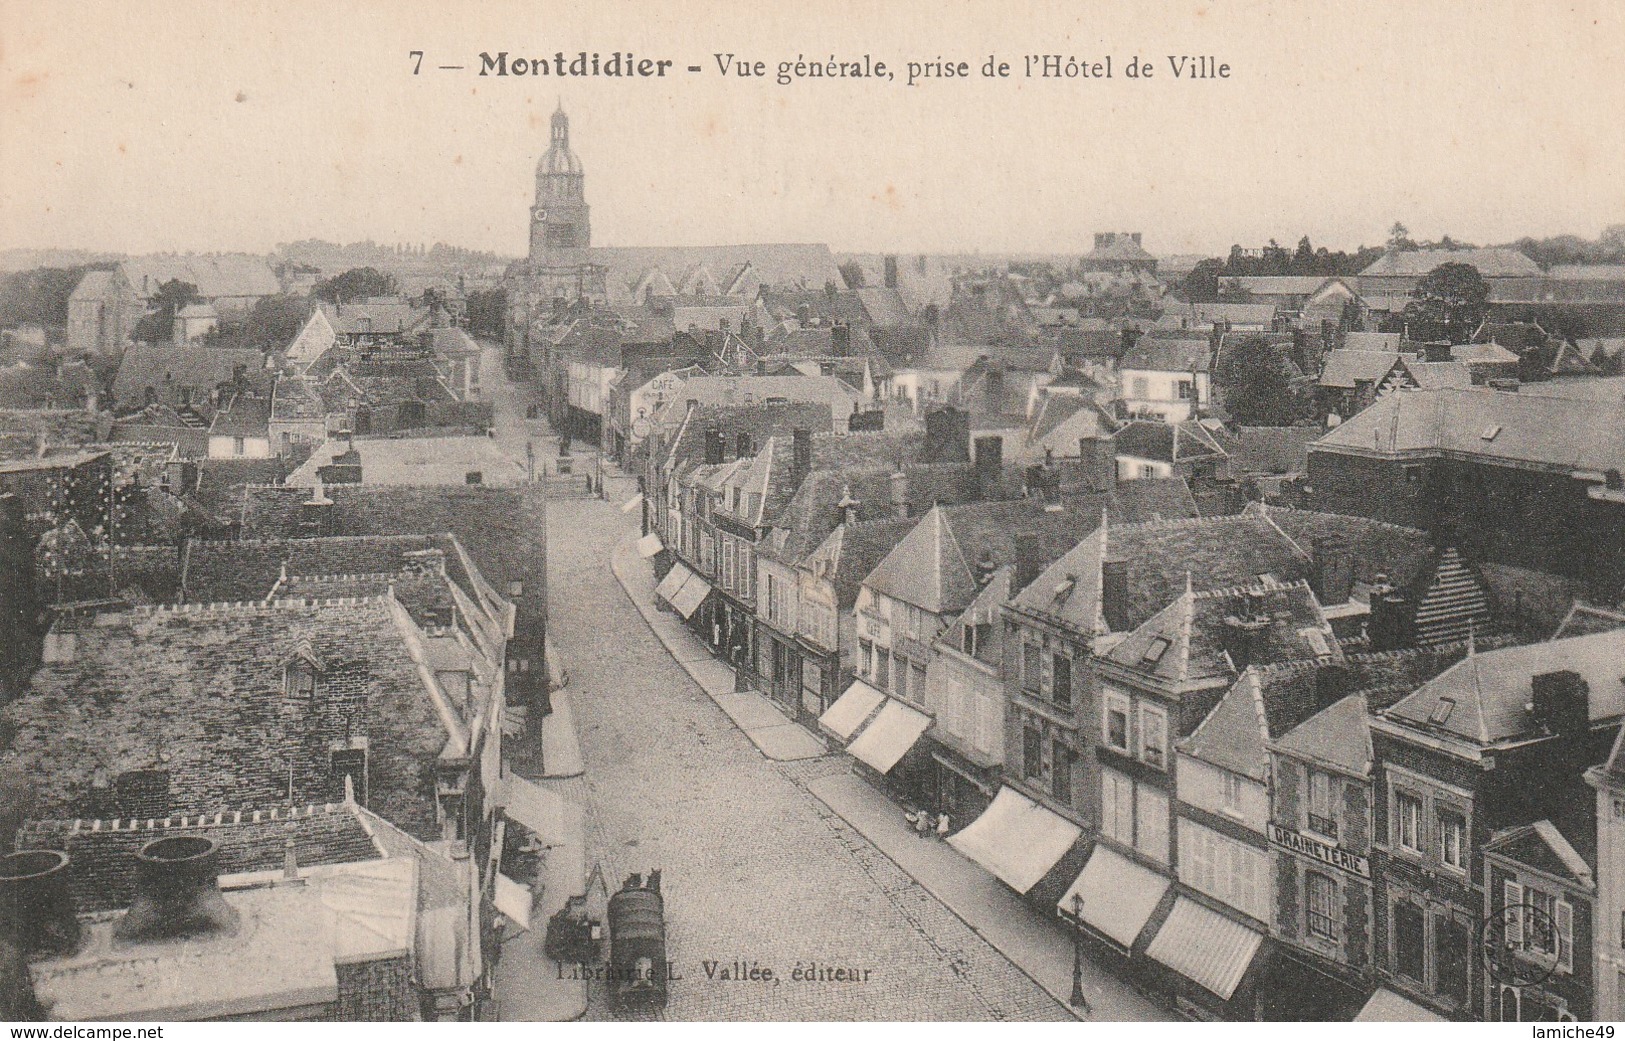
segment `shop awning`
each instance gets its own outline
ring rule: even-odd
[[[503,778],[499,801],[504,816],[532,832],[544,841],[558,841],[564,837],[566,805],[563,797],[517,775],[510,774]]]
[[[664,548],[663,543],[658,534],[651,533],[642,537],[637,541],[636,546],[640,556],[646,558],[654,556]]]
[[[894,699],[889,699],[875,718],[848,747],[847,751],[853,756],[883,774],[891,770],[919,740],[931,723],[930,717]]]
[[[1378,988],[1363,1008],[1354,1018],[1354,1022],[1447,1022],[1445,1018],[1393,991],[1386,988]]]
[[[819,724],[843,742],[849,741],[863,723],[885,699],[885,694],[860,680],[856,680],[819,718]]]
[[[1147,950],[1147,956],[1179,973],[1225,1001],[1231,998],[1257,953],[1263,939],[1263,934],[1181,895]]]
[[[687,581],[673,595],[669,601],[672,607],[686,620],[692,616],[711,591],[712,587],[707,581],[696,574],[691,574]]]
[[[1074,915],[1075,898],[1082,896],[1081,917],[1083,922],[1126,949],[1132,946],[1170,885],[1170,880],[1105,846],[1097,846],[1087,864],[1057,904],[1058,909],[1066,916]]]
[[[533,896],[529,888],[503,874],[497,873],[495,881],[493,902],[497,910],[512,921],[522,929],[529,930]]]
[[[620,510],[623,514],[631,512],[639,507],[643,500],[643,496],[640,492],[627,500],[621,505]]]
[[[984,867],[1020,893],[1025,894],[1057,864],[1082,834],[1079,827],[1010,788],[1004,787],[980,817],[947,841],[960,852]]]
[[[677,592],[694,573],[682,562],[676,562],[667,574],[656,587],[655,593],[656,597],[669,603]]]

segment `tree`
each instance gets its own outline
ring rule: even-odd
[[[25,325],[62,326],[66,324],[69,298],[87,271],[92,270],[88,265],[68,268],[40,268],[10,273],[0,277],[0,328],[12,328]]]
[[[259,350],[267,353],[287,347],[299,333],[309,316],[309,302],[300,297],[285,295],[276,295],[258,299],[245,317],[224,321],[201,339],[210,346]]]
[[[1402,223],[1396,221],[1389,230],[1387,245],[1390,250],[1401,251],[1410,251],[1418,248],[1416,242],[1410,238],[1409,229]]]
[[[394,295],[398,289],[394,277],[369,266],[351,269],[331,278],[317,283],[311,290],[311,295],[317,299],[332,303],[348,303],[372,297]]]
[[[1225,268],[1225,262],[1216,258],[1210,258],[1199,262],[1183,279],[1180,290],[1185,299],[1194,303],[1211,303],[1218,299],[1220,274]]]
[[[182,309],[200,299],[196,285],[177,279],[160,284],[152,300],[152,309],[139,320],[132,334],[133,339],[148,343],[164,342],[172,338],[175,317]]]
[[[1452,344],[1466,343],[1488,311],[1489,286],[1475,266],[1466,263],[1452,262],[1437,266],[1421,279],[1411,294],[1413,298],[1404,310],[1405,320],[1413,326],[1413,338],[1448,338]]]
[[[856,260],[849,260],[839,265],[838,269],[848,290],[853,290],[864,288],[866,284],[863,268]]]
[[[1228,356],[1214,376],[1223,396],[1225,407],[1234,423],[1244,426],[1289,426],[1303,415],[1304,408],[1293,388],[1284,347],[1260,336],[1243,340]]]
[[[507,310],[506,289],[500,287],[490,290],[477,290],[467,295],[467,314],[470,330],[475,335],[500,340],[505,330]]]

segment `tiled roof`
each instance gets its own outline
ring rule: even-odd
[[[849,611],[855,604],[859,590],[865,579],[874,569],[919,522],[914,517],[866,521],[837,527],[813,550],[802,560],[802,564],[817,573],[821,572],[832,577],[835,585],[839,611]]]
[[[186,345],[136,343],[125,351],[113,384],[114,397],[124,407],[137,407],[144,402],[145,388],[152,387],[163,397],[171,386],[189,386],[203,392],[213,391],[218,385],[231,383],[240,367],[251,385],[269,384],[269,378],[263,371],[263,359],[259,351],[209,347],[192,344]]]
[[[105,300],[112,292],[114,272],[105,270],[90,270],[84,274],[70,296],[70,300]]]
[[[321,307],[334,331],[341,335],[354,335],[363,333],[401,335],[427,328],[430,313],[427,308],[415,308],[408,301],[383,299],[334,305],[323,303]]]
[[[438,569],[444,566],[455,576],[457,554],[453,536],[426,534],[207,541],[190,539],[183,552],[181,602],[210,603],[261,600],[272,594],[282,576],[301,578],[354,575],[398,575],[407,570]],[[465,594],[474,595],[465,577]]]
[[[80,815],[104,793],[93,785],[99,770],[114,778],[134,770],[160,770],[168,774],[167,803],[154,816],[263,807],[287,801],[290,775],[295,804],[341,798],[341,786],[331,772],[326,734],[364,734],[370,738],[369,778],[373,808],[420,835],[437,829],[432,793],[433,762],[444,748],[466,748],[465,725],[413,658],[407,615],[383,598],[346,602],[142,609],[96,616],[93,624],[59,636],[72,651],[36,672],[27,691],[2,711],[17,733],[4,760],[32,776],[43,814]],[[316,698],[291,718],[284,669],[298,658],[320,663]]]
[[[1469,365],[1515,365],[1519,359],[1518,354],[1496,343],[1459,344],[1451,347],[1452,360]]]
[[[1600,633],[1481,652],[1469,656],[1387,710],[1388,717],[1419,729],[1441,731],[1483,746],[1540,732],[1528,709],[1534,676],[1559,671],[1575,671],[1589,688],[1589,717],[1593,722],[1619,717],[1625,709],[1625,629]],[[1448,713],[1440,702],[1450,700]],[[1430,722],[1442,714],[1443,723]]]
[[[1264,626],[1251,635],[1248,664],[1267,665],[1294,661],[1341,660],[1342,652],[1308,584],[1299,582],[1286,585],[1265,584],[1248,587],[1187,592],[1114,645],[1106,655],[1111,661],[1174,685],[1200,685],[1212,680],[1236,676],[1236,655],[1228,654],[1229,618],[1255,609]]]
[[[282,870],[286,864],[287,844],[291,839],[297,865],[304,867],[379,859],[384,855],[360,817],[358,805],[342,803],[232,811],[154,820],[58,820],[25,822],[17,834],[17,848],[60,850],[69,854],[68,881],[77,914],[128,907],[135,883],[135,855],[147,841],[177,835],[200,835],[219,842],[219,871],[224,874]]]
[[[210,427],[210,435],[249,437],[267,436],[271,402],[264,398],[254,398],[239,394],[216,415]]]
[[[1226,453],[1198,422],[1190,421],[1168,423],[1152,420],[1135,420],[1125,424],[1115,434],[1117,455],[1161,461],[1172,464],[1197,459],[1222,458]]]
[[[1400,361],[1403,356],[1398,353],[1359,349],[1334,349],[1326,355],[1319,382],[1321,386],[1348,389],[1352,389],[1360,382],[1376,383],[1389,373]]]
[[[730,272],[743,268],[743,283],[733,289],[740,294],[754,298],[764,286],[822,290],[826,283],[845,284],[827,245],[802,243],[758,244],[690,247],[595,247],[566,253],[578,254],[580,261],[606,267],[611,303],[635,302],[631,290],[652,269],[658,269],[670,278],[677,278],[697,265],[704,265],[710,272]]]
[[[1451,263],[1470,264],[1486,277],[1537,276],[1542,274],[1540,266],[1520,251],[1501,248],[1490,249],[1390,251],[1360,272],[1360,277],[1420,277],[1426,275],[1438,266]]]
[[[1254,295],[1308,296],[1314,293],[1329,280],[1327,276],[1313,275],[1309,276],[1228,276],[1221,278],[1221,285],[1233,282]]]
[[[1357,351],[1376,351],[1400,354],[1404,341],[1403,333],[1393,333],[1350,331],[1344,335],[1343,349]]]
[[[528,477],[523,466],[503,451],[490,438],[453,436],[429,438],[362,438],[354,440],[354,448],[361,456],[362,482],[365,486],[390,485],[461,485],[467,483],[467,474],[476,472],[481,475],[480,483],[501,486],[521,483]],[[303,465],[287,476],[286,483],[291,486],[312,487],[319,483],[318,469],[330,464],[350,447],[346,441],[330,440],[319,447]]]
[[[1412,359],[1406,359],[1401,362],[1418,387],[1425,390],[1438,389],[1468,389],[1471,385],[1471,373],[1467,366],[1457,361],[1439,362],[1429,362]]]
[[[162,284],[176,279],[196,286],[199,295],[207,299],[222,297],[251,297],[275,295],[281,291],[280,283],[264,257],[241,254],[177,255],[173,254],[156,254],[123,261],[119,268],[136,295],[148,297],[155,295]]]
[[[1234,472],[1245,474],[1301,474],[1307,471],[1308,445],[1320,437],[1323,431],[1316,427],[1241,427],[1233,447],[1227,450]]]
[[[1227,322],[1231,324],[1269,325],[1273,320],[1277,311],[1276,305],[1271,303],[1236,303],[1212,302],[1212,303],[1190,303],[1188,311],[1194,321],[1201,323],[1212,323]]]
[[[278,379],[273,392],[271,418],[278,421],[287,422],[321,420],[326,416],[327,410],[313,381],[301,376],[283,376]]]
[[[1139,338],[1131,349],[1122,356],[1118,366],[1120,370],[1135,370],[1173,372],[1208,372],[1210,360],[1210,345],[1206,338],[1171,339],[1147,335]]]
[[[1625,463],[1625,413],[1612,402],[1542,397],[1484,389],[1463,390],[1403,390],[1381,397],[1372,405],[1330,431],[1311,448],[1368,454],[1448,454],[1535,464],[1600,473]]]

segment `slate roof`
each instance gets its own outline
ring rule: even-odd
[[[362,483],[367,486],[412,485],[464,485],[469,472],[479,472],[483,484],[499,486],[517,484],[527,480],[526,469],[487,437],[452,436],[420,438],[359,438],[352,443],[361,457]],[[346,441],[332,439],[319,446],[305,463],[288,475],[286,484],[296,487],[312,487],[319,483],[318,469],[330,464],[350,447]]]
[[[378,859],[385,855],[361,820],[358,805],[342,803],[220,812],[157,820],[34,820],[25,822],[17,833],[17,848],[58,850],[69,854],[68,883],[76,914],[122,909],[130,904],[135,884],[136,853],[147,841],[177,835],[196,835],[213,839],[219,844],[219,871],[226,874],[282,870],[286,863],[287,841],[292,840],[296,861],[300,868]]]
[[[1208,372],[1210,359],[1210,346],[1207,339],[1168,339],[1146,335],[1140,337],[1129,351],[1125,352],[1118,363],[1119,370],[1135,370],[1173,372]]]
[[[429,309],[413,307],[408,301],[388,298],[361,302],[347,302],[337,305],[325,303],[320,305],[334,331],[340,335],[373,334],[404,335],[426,328],[430,315]]]
[[[1535,464],[1600,473],[1625,464],[1625,413],[1615,403],[1508,393],[1489,389],[1429,391],[1403,390],[1381,397],[1372,405],[1330,431],[1311,448],[1383,455],[1449,455]]]
[[[733,290],[748,297],[756,297],[764,287],[823,289],[825,283],[845,284],[827,245],[803,243],[757,244],[684,247],[600,247],[557,251],[560,262],[577,261],[607,267],[606,279],[611,303],[635,302],[631,290],[653,269],[658,269],[672,280],[700,264],[711,272],[742,272],[742,282]]]
[[[1359,273],[1361,277],[1423,277],[1435,268],[1448,263],[1462,263],[1472,265],[1485,277],[1540,276],[1542,272],[1538,264],[1520,251],[1501,248],[1466,250],[1437,250],[1389,251]]]
[[[839,611],[848,611],[855,605],[858,593],[866,578],[874,569],[918,523],[918,518],[895,518],[880,520],[861,521],[855,524],[838,526],[815,548],[802,559],[801,564],[816,573],[822,573],[833,579]]]
[[[1571,636],[1587,635],[1625,628],[1625,614],[1592,605],[1576,602],[1572,606],[1551,639],[1559,639]]]
[[[210,427],[211,436],[263,437],[267,435],[272,402],[264,398],[255,398],[239,394],[225,407],[216,414]]]
[[[1310,718],[1275,741],[1274,747],[1282,752],[1336,768],[1358,777],[1368,776],[1374,759],[1369,727],[1370,706],[1364,695],[1356,694],[1343,698]]]
[[[397,576],[410,569],[443,569],[470,597],[477,595],[472,579],[461,566],[460,548],[451,534],[416,534],[267,539],[189,540],[181,554],[179,601],[186,603],[261,601],[278,590],[279,578],[311,578],[317,576]]]
[[[1589,718],[1594,722],[1618,718],[1625,708],[1625,630],[1614,630],[1541,643],[1495,649],[1471,655],[1387,710],[1385,716],[1418,729],[1443,732],[1481,746],[1540,734],[1539,727],[1525,707],[1530,701],[1534,676],[1562,670],[1576,671],[1586,682],[1589,690]],[[1453,703],[1442,723],[1431,723],[1445,698]]]
[[[1262,783],[1266,779],[1267,755],[1264,744],[1269,739],[1262,704],[1262,695],[1256,674],[1249,668],[1231,687],[1194,731],[1177,743],[1181,753]]]
[[[284,422],[292,422],[321,420],[325,418],[327,410],[314,382],[303,376],[283,376],[278,379],[273,391],[270,419]]]
[[[90,270],[84,274],[70,296],[70,302],[77,300],[103,300],[110,296],[113,286],[114,272],[105,270]]]
[[[811,402],[825,405],[828,410],[831,424],[844,421],[852,413],[854,405],[863,401],[862,394],[835,377],[781,376],[752,376],[695,376],[685,381],[653,419],[657,425],[671,425],[682,420],[691,400],[698,406],[719,406],[765,404],[771,399],[782,399],[788,402]]]
[[[1312,275],[1308,276],[1227,276],[1220,279],[1222,285],[1233,281],[1255,296],[1310,296],[1331,279],[1326,276]]]
[[[1379,351],[1399,354],[1405,341],[1402,333],[1393,333],[1350,331],[1344,335],[1343,345],[1342,349],[1358,351]]]
[[[1476,343],[1451,346],[1452,360],[1469,365],[1515,365],[1519,360],[1519,356],[1514,352],[1496,343]]]
[[[1576,835],[1576,841],[1586,848],[1584,853],[1549,819],[1542,819],[1532,823],[1514,827],[1495,833],[1485,845],[1484,852],[1531,867],[1583,889],[1594,890],[1596,885],[1595,865],[1596,855],[1595,844]]]
[[[1294,543],[1308,557],[1314,556],[1318,540],[1332,536],[1345,541],[1352,556],[1356,583],[1373,584],[1379,575],[1385,575],[1392,584],[1402,589],[1411,589],[1431,575],[1434,555],[1431,536],[1424,531],[1356,516],[1251,503],[1244,512],[1265,519]]]
[[[1440,362],[1430,362],[1413,359],[1403,359],[1402,364],[1420,389],[1428,390],[1437,389],[1468,389],[1471,385],[1471,373],[1466,365],[1458,361]]]
[[[1188,312],[1195,321],[1201,323],[1228,323],[1232,325],[1270,325],[1278,311],[1274,303],[1243,303],[1207,302],[1189,304]]]

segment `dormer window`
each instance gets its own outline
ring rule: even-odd
[[[284,675],[284,692],[286,696],[313,699],[316,695],[320,679],[325,669],[307,642],[302,642],[285,664]]]

